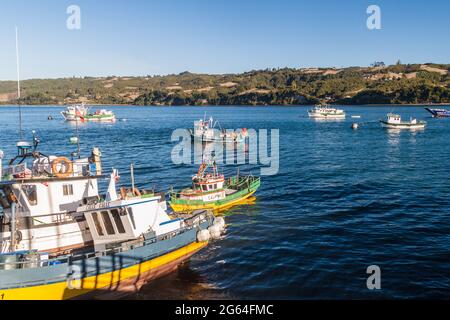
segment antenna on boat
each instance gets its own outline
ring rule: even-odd
[[[77,149],[78,159],[82,158],[81,157],[80,152],[80,145],[79,132],[78,123],[78,119],[76,119],[76,131],[77,145]]]
[[[75,116],[75,120],[76,124],[75,123],[76,131],[75,129],[76,136],[71,138],[71,142],[77,144],[77,152],[76,157],[77,155],[78,159],[81,159],[80,150],[80,146],[79,131],[78,122],[78,118],[79,117]]]
[[[18,28],[17,25],[15,29],[16,33],[16,55],[17,75],[17,102],[19,110],[19,139],[21,142],[23,137],[22,126],[22,113],[20,101],[21,97],[20,82],[20,75],[19,54],[19,45]]]

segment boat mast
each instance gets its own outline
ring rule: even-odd
[[[132,187],[132,191],[133,193],[135,189],[135,185],[134,170],[134,165],[135,164],[131,163],[130,167],[131,181]]]
[[[19,140],[22,141],[22,117],[20,101],[21,96],[20,93],[20,80],[19,57],[18,33],[17,25],[16,28],[16,54],[17,76],[17,102],[19,109]],[[10,229],[11,227],[10,234],[10,252],[16,252],[16,212],[17,206],[14,201],[11,205],[11,214]]]
[[[16,25],[16,55],[17,75],[17,101],[19,112],[19,139],[21,142],[23,137],[22,126],[22,113],[20,101],[21,97],[20,82],[20,75],[19,54],[19,48],[18,33],[18,29]]]
[[[77,155],[78,159],[81,159],[80,150],[80,142],[79,135],[78,122],[78,118],[75,114],[76,126],[76,132],[77,148]]]

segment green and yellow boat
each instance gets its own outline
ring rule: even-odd
[[[259,177],[255,177],[251,175],[243,176],[238,174],[232,178],[225,179],[224,175],[218,173],[217,165],[215,161],[207,163],[202,163],[197,174],[192,179],[192,187],[185,189],[180,192],[170,192],[170,205],[175,212],[184,212],[188,213],[202,209],[208,209],[216,211],[227,209],[233,206],[245,203],[257,190],[260,186],[261,181]],[[207,172],[210,167],[212,172]]]

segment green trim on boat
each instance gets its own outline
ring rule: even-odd
[[[170,193],[170,204],[179,205],[199,206],[204,205],[211,205],[219,207],[235,201],[257,191],[260,186],[261,182],[261,178],[252,176],[240,177],[235,176],[226,181],[224,189],[238,190],[232,194],[226,195],[225,199],[210,202],[206,202],[202,200],[196,200],[180,199],[180,193]],[[206,194],[209,192],[202,192],[202,194]]]

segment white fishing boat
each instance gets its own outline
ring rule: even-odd
[[[133,166],[131,172],[131,187],[122,186],[118,191],[116,185],[119,179],[118,171],[113,169],[109,175],[103,175],[100,149],[93,148],[90,156],[81,158],[79,139],[70,139],[78,144],[78,150],[68,157],[60,155],[47,155],[38,151],[39,140],[33,131],[33,144],[22,140],[22,128],[20,120],[20,140],[17,144],[18,153],[3,171],[2,162],[4,154],[0,150],[0,300],[54,300],[84,297],[100,297],[111,298],[136,291],[149,281],[174,271],[178,266],[207,245],[211,239],[218,239],[224,231],[225,225],[223,218],[215,218],[210,211],[198,211],[186,216],[168,215],[165,195],[149,190],[140,190],[135,187]],[[109,181],[106,195],[100,194],[98,184],[104,180]],[[20,99],[20,82],[18,89]]]
[[[101,110],[98,110],[93,113],[89,113],[84,116],[80,117],[81,122],[114,122],[116,121],[116,117],[113,111],[103,109],[99,109]]]
[[[327,105],[316,105],[314,108],[308,111],[308,114],[310,118],[319,119],[345,119],[346,115],[344,111],[344,110],[333,108]]]
[[[389,113],[386,120],[380,120],[381,125],[386,128],[405,129],[424,129],[427,123],[424,121],[419,121],[416,119],[412,118],[408,121],[403,121],[401,120],[401,116],[397,114]]]
[[[63,117],[65,121],[80,121],[80,119],[88,114],[89,108],[84,103],[79,105],[67,106],[65,110],[60,113]]]
[[[167,206],[164,195],[150,190],[140,190],[134,186],[117,188],[118,172],[114,169],[110,175],[103,175],[100,150],[95,147],[89,157],[72,159],[62,156],[49,156],[37,151],[38,138],[33,145],[22,141],[17,144],[18,154],[1,173],[0,189],[0,293],[3,299],[69,299],[91,294],[99,295],[106,294],[120,295],[130,290],[137,291],[145,283],[170,272],[208,244],[209,240],[219,238],[224,230],[224,219],[215,217],[209,211],[198,211],[186,216],[172,216],[167,213]],[[106,195],[100,195],[98,183],[107,179],[108,187]]]
[[[84,104],[79,105],[69,106],[65,110],[60,113],[66,121],[92,122],[116,122],[116,116],[112,111],[103,109],[97,110],[93,112],[90,112],[90,108]]]
[[[196,140],[200,140],[203,142],[212,142],[235,143],[239,143],[244,142],[247,136],[248,136],[248,132],[246,128],[235,130],[226,130],[221,128],[219,122],[217,122],[211,116],[209,120],[201,119],[194,122],[194,130],[190,132],[192,137]]]

